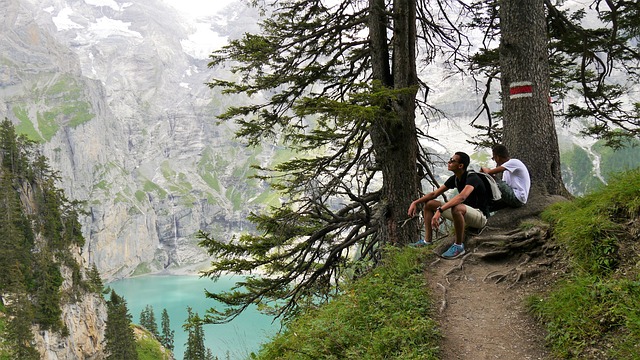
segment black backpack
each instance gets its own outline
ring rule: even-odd
[[[488,195],[488,204],[493,204],[501,199],[501,193],[496,181],[492,176],[483,172],[477,172],[473,170],[468,170],[468,173],[472,174],[476,174],[482,180]]]

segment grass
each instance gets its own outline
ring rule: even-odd
[[[138,355],[138,360],[168,360],[173,358],[168,351],[164,350],[159,341],[145,329],[140,326],[134,326],[138,333],[136,341],[136,351]]]
[[[610,184],[600,190],[569,202],[556,204],[545,211],[543,218],[553,224],[554,239],[566,255],[569,267],[566,278],[545,295],[532,297],[528,300],[531,311],[546,325],[548,334],[547,339],[555,354],[561,358],[576,359],[590,358],[631,359],[640,359],[640,248],[637,243],[637,234],[629,226],[638,220],[640,213],[640,168],[616,176]]]
[[[349,284],[342,293],[329,303],[298,317],[287,325],[287,329],[261,348],[259,353],[251,356],[255,359],[373,359],[437,359],[439,351],[438,345],[439,337],[436,324],[431,318],[431,302],[424,274],[425,254],[408,248],[401,249],[389,248],[386,252],[384,264],[362,278]]]

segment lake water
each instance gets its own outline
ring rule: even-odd
[[[141,311],[148,305],[152,305],[160,334],[162,310],[166,308],[169,315],[171,329],[175,331],[174,340],[174,357],[178,360],[182,359],[188,334],[181,328],[187,317],[187,306],[191,307],[193,312],[203,317],[208,309],[214,307],[222,310],[221,304],[204,296],[204,288],[211,292],[218,292],[230,289],[240,277],[222,277],[216,283],[209,279],[196,276],[150,275],[120,280],[106,284],[118,294],[124,297],[134,323],[139,323]],[[203,325],[205,337],[205,346],[211,349],[214,355],[223,360],[229,359],[234,360],[247,359],[250,353],[258,350],[261,344],[269,340],[279,329],[279,322],[272,322],[273,318],[260,313],[253,306],[229,323],[218,325]]]

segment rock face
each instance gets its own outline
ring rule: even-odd
[[[91,360],[104,359],[104,340],[107,317],[107,307],[105,299],[98,294],[89,292],[81,292],[77,289],[73,289],[73,270],[63,266],[60,273],[64,279],[60,289],[61,293],[70,294],[61,305],[62,314],[61,319],[66,329],[66,334],[54,331],[44,330],[34,327],[35,347],[40,354],[41,359],[54,360],[71,360],[78,359]],[[80,249],[71,249],[72,255],[81,267],[87,268],[80,255]]]
[[[205,83],[216,75],[207,65],[206,52],[199,55],[193,49],[193,37],[203,24],[192,23],[163,2],[152,0],[130,2],[102,1],[0,0],[0,117],[12,120],[17,130],[42,144],[42,151],[61,178],[60,186],[70,198],[86,202],[87,216],[82,220],[86,244],[83,255],[88,264],[95,263],[106,281],[136,273],[155,272],[201,262],[207,259],[206,253],[197,246],[196,232],[203,230],[223,238],[250,226],[245,219],[248,212],[272,200],[262,195],[264,183],[246,181],[251,165],[267,162],[274,149],[246,149],[233,141],[233,126],[217,125],[215,117],[225,105]],[[210,29],[216,27],[219,34],[226,31],[223,25],[208,17],[203,22],[212,39],[217,39]],[[236,5],[228,21],[243,21],[247,10]],[[232,28],[244,31],[248,26]]]
[[[104,332],[107,312],[105,302],[102,298],[95,294],[84,296],[76,303],[64,305],[62,319],[69,331],[70,336],[62,336],[56,332],[46,331],[36,331],[36,346],[43,359],[104,359]]]

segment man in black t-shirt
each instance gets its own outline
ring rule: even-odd
[[[408,210],[408,215],[412,217],[416,215],[418,204],[425,203],[423,207],[423,213],[425,225],[425,235],[424,244],[431,244],[432,234],[432,229],[438,227],[442,217],[453,221],[455,232],[455,243],[441,256],[450,259],[457,258],[465,253],[463,242],[465,226],[476,228],[481,228],[485,226],[489,214],[488,203],[488,198],[484,184],[477,174],[467,172],[467,168],[470,162],[469,156],[463,152],[456,152],[448,162],[448,169],[454,173],[444,184],[434,191],[412,202]],[[454,188],[458,190],[458,194],[445,203],[435,199],[448,190]]]

